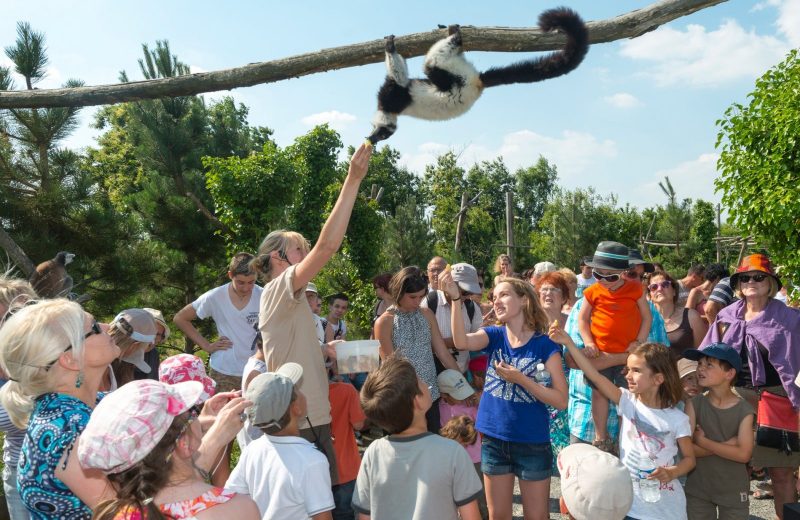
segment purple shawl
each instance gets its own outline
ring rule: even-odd
[[[783,302],[771,298],[764,311],[749,321],[744,321],[745,301],[740,300],[721,310],[701,344],[700,349],[714,342],[725,342],[740,352],[743,345],[747,348],[747,356],[754,386],[758,387],[765,384],[765,367],[758,348],[759,343],[765,347],[768,353],[768,361],[774,366],[795,409],[800,409],[800,389],[794,384],[794,380],[800,370],[800,311],[786,306]],[[724,323],[729,325],[723,336],[719,335],[718,323]]]

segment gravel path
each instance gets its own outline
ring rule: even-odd
[[[755,480],[751,484],[750,520],[772,520],[774,517],[774,506],[772,500],[756,500],[752,499],[752,493],[755,489]],[[558,500],[560,496],[560,480],[555,477],[551,480],[550,503],[550,519],[562,519],[566,520],[568,516],[559,514]],[[515,485],[514,506],[513,511],[514,515],[513,519],[523,519],[521,501],[519,494],[519,488]]]

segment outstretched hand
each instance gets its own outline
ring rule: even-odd
[[[348,171],[348,177],[353,179],[359,182],[363,180],[368,170],[369,162],[373,149],[372,143],[362,143],[352,156]]]
[[[458,299],[461,295],[459,287],[453,279],[450,271],[446,271],[438,274],[438,281],[440,289],[451,299]]]

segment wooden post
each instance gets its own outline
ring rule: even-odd
[[[510,192],[506,192],[506,214],[507,254],[511,260],[511,265],[514,265],[514,248],[513,225],[514,221],[513,206],[513,194]]]
[[[744,257],[748,245],[749,237],[745,237],[742,242],[742,244],[736,264],[736,267],[738,267]]]
[[[463,192],[461,199],[461,204],[457,222],[456,236],[455,237],[454,252],[457,257],[463,231],[463,227],[466,215],[468,197],[466,192]]]
[[[716,252],[716,259],[717,263],[721,263],[721,240],[720,242],[721,234],[721,204],[717,203],[717,229]]]

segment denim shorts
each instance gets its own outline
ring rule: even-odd
[[[481,457],[481,469],[485,475],[502,475],[512,473],[522,480],[531,481],[540,481],[550,478],[552,474],[553,457],[550,443],[539,444],[505,441],[484,435],[482,440]]]

